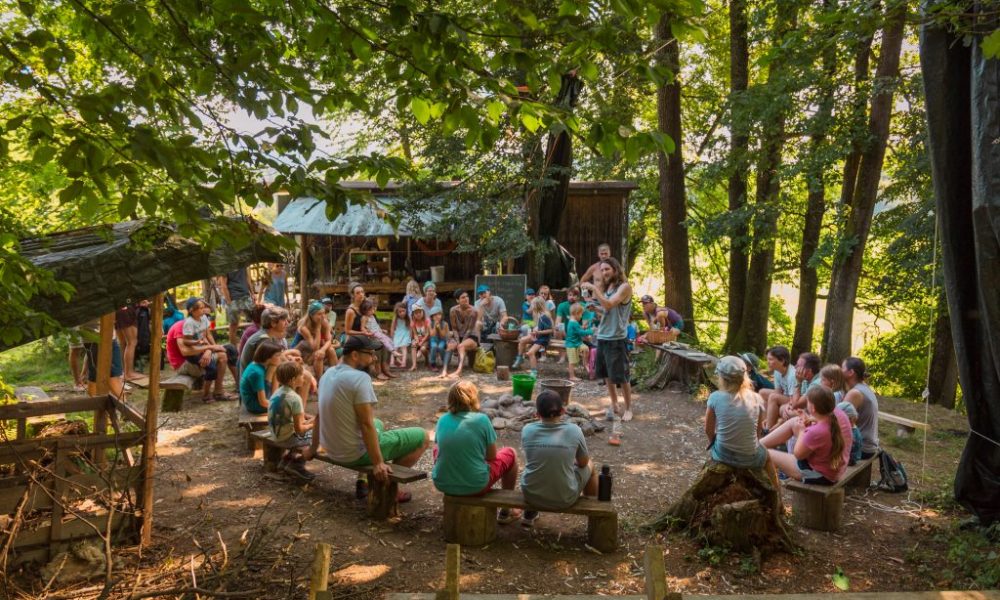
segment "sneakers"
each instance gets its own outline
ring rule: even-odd
[[[523,362],[523,358],[521,355],[517,355],[511,367],[512,371],[513,370],[519,369]]]
[[[369,492],[368,482],[367,479],[362,477],[356,481],[355,495],[356,499],[361,500],[365,499],[368,496]]]
[[[537,379],[538,373],[537,369],[531,369],[530,372],[531,376],[536,379]]]
[[[532,528],[537,520],[539,516],[538,511],[528,510],[521,516],[521,526],[525,528]]]
[[[522,517],[522,512],[518,509],[512,509],[502,508],[497,515],[497,522],[501,524],[508,524],[518,520]]]
[[[316,475],[307,470],[303,461],[293,460],[291,461],[287,461],[283,469],[283,471],[300,479],[307,482],[315,479]]]

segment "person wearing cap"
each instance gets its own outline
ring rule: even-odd
[[[583,275],[580,279],[580,284],[587,282],[595,283],[599,281],[601,277],[600,272],[600,266],[602,261],[612,257],[610,244],[602,243],[597,248],[598,261],[589,266]]]
[[[754,391],[743,360],[736,356],[726,356],[719,360],[715,369],[719,389],[708,397],[705,419],[705,432],[709,440],[712,460],[738,468],[754,468],[764,466],[767,459],[767,451],[757,443],[763,428],[764,412],[760,396]]]
[[[386,481],[393,470],[389,462],[408,467],[413,467],[430,444],[429,432],[419,427],[414,427],[386,430],[381,420],[375,418],[374,409],[377,399],[371,378],[366,371],[373,363],[380,344],[368,336],[349,336],[343,346],[343,355],[340,364],[327,370],[321,378],[319,386],[319,409],[315,419],[311,444],[303,454],[308,461],[322,451],[332,460],[350,468],[371,466],[373,476],[380,481]],[[399,501],[404,502],[411,498],[409,492],[400,492]]]
[[[611,417],[618,413],[618,400],[616,386],[621,385],[624,402],[622,421],[630,421],[633,417],[631,406],[630,361],[627,345],[627,328],[630,317],[633,297],[631,287],[626,280],[621,264],[615,258],[608,258],[600,263],[600,275],[598,284],[586,282],[581,284],[581,289],[593,293],[593,300],[605,313],[598,326],[596,335],[598,342],[595,363],[596,377],[606,379],[609,394]],[[620,445],[620,440],[613,435],[608,442],[613,445]]]
[[[477,332],[480,340],[497,332],[498,328],[502,329],[509,319],[505,303],[502,298],[492,296],[489,286],[481,283],[476,289],[477,299],[475,306],[478,314],[477,321]]]
[[[751,352],[740,353],[739,356],[744,362],[746,366],[748,376],[752,382],[754,391],[760,393],[765,389],[774,389],[774,384],[759,372],[759,357]]]
[[[466,355],[475,352],[479,345],[480,339],[476,328],[478,320],[478,311],[471,305],[468,291],[458,289],[455,293],[457,304],[450,309],[449,316],[453,336],[447,347],[446,353],[458,354],[458,368],[452,374],[448,373],[449,361],[446,360],[440,377],[456,377],[460,376],[465,363]]]
[[[323,305],[329,327],[331,332],[336,331],[336,325],[337,315],[334,309],[334,299],[330,296],[325,296],[320,301]]]
[[[536,295],[535,290],[529,287],[525,291],[524,301],[522,303],[522,325],[524,325],[523,321],[527,320],[530,313],[530,309],[531,303],[534,299]]]
[[[668,341],[673,341],[677,339],[682,332],[684,324],[682,316],[676,311],[668,307],[658,307],[653,297],[649,295],[643,295],[641,300],[644,316],[651,329],[665,331],[668,335]]]
[[[182,331],[185,344],[190,352],[183,352],[186,361],[202,368],[206,387],[202,399],[205,403],[213,400],[231,400],[235,398],[224,392],[223,381],[229,361],[227,350],[221,345],[216,344],[212,337],[208,315],[211,310],[207,302],[200,298],[192,298],[187,302],[188,316],[183,322]],[[214,381],[214,392],[211,398],[208,394],[209,383]]]
[[[443,313],[443,306],[441,300],[436,297],[436,285],[431,281],[426,281],[423,287],[424,295],[419,299],[413,303],[410,312],[418,307],[423,309],[426,317],[430,320],[436,314]]]

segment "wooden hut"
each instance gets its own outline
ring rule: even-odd
[[[325,200],[315,198],[301,198],[279,202],[280,212],[273,225],[277,231],[297,237],[301,259],[299,269],[307,296],[313,298],[329,294],[347,295],[349,283],[357,281],[363,284],[368,293],[377,294],[383,305],[404,292],[405,281],[411,277],[421,282],[435,278],[440,295],[459,289],[471,289],[476,275],[483,272],[482,258],[476,253],[454,252],[455,244],[448,240],[423,240],[413,237],[413,229],[405,221],[393,226],[389,218],[395,205],[406,201],[399,196],[400,186],[391,184],[381,188],[371,182],[348,182],[343,186],[351,190],[371,193],[375,202],[369,205],[348,205],[344,213],[331,220],[327,217]],[[614,181],[590,182],[575,181],[570,184],[567,205],[562,217],[559,242],[575,256],[581,273],[596,257],[596,247],[602,243],[610,243],[615,255],[624,259],[627,247],[628,215],[628,194],[637,187],[634,183]],[[440,186],[445,190],[457,184],[444,181]],[[435,215],[427,214],[416,218],[435,219]]]

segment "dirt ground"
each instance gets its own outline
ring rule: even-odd
[[[831,534],[790,526],[801,552],[763,557],[761,561],[702,545],[679,534],[652,534],[640,529],[682,494],[705,460],[704,401],[682,392],[636,393],[634,421],[625,425],[621,447],[607,445],[607,431],[587,438],[594,463],[611,465],[620,520],[620,550],[603,556],[585,547],[586,523],[584,517],[543,513],[532,531],[515,524],[498,527],[498,539],[484,548],[462,548],[462,591],[483,593],[642,594],[642,551],[649,542],[664,545],[670,591],[720,594],[836,591],[830,577],[839,567],[850,580],[850,591],[925,590],[948,586],[926,562],[943,550],[934,534],[957,517],[920,506],[917,499],[948,487],[966,429],[960,416],[937,410],[931,419],[945,434],[930,439],[925,461],[921,435],[903,441],[892,451],[908,465],[913,491],[906,495],[871,491],[847,497],[842,530]],[[442,588],[443,576],[442,497],[428,480],[408,486],[414,500],[402,506],[404,517],[397,523],[369,522],[362,503],[354,498],[354,473],[328,464],[310,463],[318,478],[304,487],[281,475],[264,474],[261,461],[246,454],[243,431],[236,427],[237,403],[203,403],[187,400],[183,412],[161,414],[159,436],[153,547],[144,550],[143,560],[175,565],[201,553],[196,544],[216,554],[224,541],[231,555],[247,537],[267,527],[268,567],[259,566],[264,579],[251,585],[274,597],[304,597],[314,542],[333,544],[331,584],[337,596],[381,596],[388,592],[427,592]],[[390,427],[421,426],[432,431],[449,383],[420,370],[375,386],[380,402],[375,413]],[[594,411],[605,406],[604,390],[594,382],[580,382],[571,398]],[[485,399],[510,391],[510,383],[471,372]],[[892,411],[923,420],[923,406],[891,404]],[[519,432],[501,431],[498,443],[516,448],[521,459]],[[542,364],[541,376],[563,376],[563,365]],[[432,462],[428,451],[416,467],[429,471]],[[883,442],[896,440],[891,427],[883,425]],[[144,394],[138,389],[131,400],[142,407]]]

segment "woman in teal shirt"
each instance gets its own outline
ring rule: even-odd
[[[499,480],[503,489],[511,490],[515,488],[518,472],[515,451],[509,447],[497,448],[495,431],[489,418],[479,411],[479,396],[477,387],[471,381],[459,381],[451,387],[448,397],[448,412],[441,416],[436,426],[435,441],[435,463],[430,476],[436,488],[447,495],[460,496],[485,495]],[[520,518],[520,511],[503,509],[498,513],[498,522],[508,523]]]

